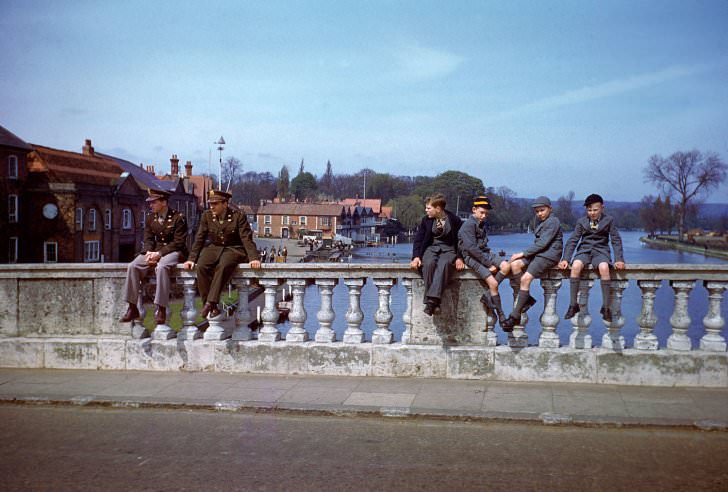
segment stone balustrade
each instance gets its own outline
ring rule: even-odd
[[[629,265],[626,270],[613,272],[612,297],[613,321],[607,322],[601,340],[592,340],[589,299],[596,276],[588,272],[577,297],[582,311],[572,319],[568,344],[562,342],[557,330],[560,320],[556,307],[559,294],[568,296],[568,280],[556,269],[540,281],[544,301],[530,311],[539,331],[536,344],[529,345],[525,327],[533,333],[534,325],[524,313],[519,326],[506,337],[495,330],[493,317],[479,302],[483,286],[471,271],[460,272],[443,298],[441,312],[433,318],[422,313],[424,286],[420,276],[405,264],[267,264],[257,271],[241,265],[231,282],[242,301],[233,315],[213,318],[204,333],[197,328],[195,273],[179,270],[176,277],[184,292],[183,328],[177,333],[165,326],[157,327],[148,339],[140,339],[131,325],[117,322],[126,305],[121,296],[126,264],[0,265],[0,365],[7,367],[62,367],[173,370],[440,377],[673,385],[728,386],[728,358],[723,330],[725,324],[723,301],[728,284],[728,265]],[[688,305],[689,295],[699,285],[707,295],[707,309],[702,315],[703,333],[695,347],[687,334],[692,322]],[[248,292],[254,284],[265,289],[257,338],[249,326],[257,317],[248,306]],[[288,330],[282,337],[276,300],[284,283],[291,294]],[[626,289],[640,289],[641,310],[634,320],[622,314],[622,300]],[[405,326],[398,342],[391,328],[395,317],[390,305],[394,294],[406,297],[397,301],[406,306],[399,322]],[[655,298],[665,282],[672,288],[672,313],[656,312]],[[376,309],[365,312],[361,303],[362,289],[369,283],[377,290]],[[345,287],[348,299],[345,312],[336,311],[332,294],[337,286]],[[654,331],[659,319],[668,319],[671,332],[662,348]],[[307,312],[307,293],[317,292],[315,312]],[[333,326],[344,319],[346,327],[338,340]],[[365,318],[377,326],[368,334],[362,328]],[[628,349],[624,332],[638,330]]]

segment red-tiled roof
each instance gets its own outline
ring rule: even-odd
[[[31,144],[33,150],[29,155],[29,172],[49,172],[52,181],[112,185],[119,179],[123,170],[115,161],[107,157],[92,156]]]
[[[375,214],[380,214],[381,210],[381,199],[367,199],[351,198],[347,198],[340,201],[339,203],[346,206],[355,206],[368,207],[372,209]]]

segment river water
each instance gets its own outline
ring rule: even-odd
[[[725,260],[679,251],[650,249],[638,240],[645,233],[637,231],[621,231],[626,263],[649,264],[653,263],[712,264],[726,264]],[[354,263],[408,263],[411,256],[412,244],[400,244],[378,247],[356,249],[350,260]],[[626,322],[622,331],[628,346],[632,346],[634,337],[639,331],[636,319],[641,309],[641,291],[632,280],[624,293],[622,309]],[[667,281],[663,281],[662,287],[658,290],[655,303],[658,320],[655,331],[661,347],[665,346],[667,338],[671,332],[669,320],[673,307],[674,295]],[[699,282],[691,293],[689,300],[689,313],[692,321],[688,333],[695,349],[704,332],[702,320],[707,311],[707,292]],[[495,250],[505,250],[507,259],[513,253],[521,251],[533,242],[533,234],[491,235],[489,245]],[[370,341],[372,332],[376,327],[373,317],[378,305],[377,289],[370,281],[362,290],[361,305],[364,316],[362,327]],[[405,290],[401,285],[395,285],[392,290],[391,307],[394,317],[390,326],[396,341],[400,341],[404,327],[402,316],[406,305]],[[341,339],[346,328],[345,313],[348,306],[347,288],[341,282],[334,290],[333,302],[336,315],[333,327],[337,334],[337,340]],[[594,285],[590,296],[589,309],[593,319],[590,329],[594,344],[599,345],[606,328],[598,314],[601,303],[601,294],[598,281]],[[538,282],[533,282],[530,293],[539,301],[529,312],[531,318],[526,328],[530,344],[537,345],[540,332],[538,318],[543,310],[543,292]],[[306,292],[304,304],[308,316],[305,327],[312,339],[318,325],[316,316],[320,303],[317,287],[309,286]],[[564,281],[557,296],[557,312],[562,319],[568,307],[569,297],[569,283]],[[562,345],[567,345],[572,328],[570,320],[561,320],[557,328]],[[505,300],[510,298],[512,292],[506,279],[500,288],[506,314],[510,311]],[[498,326],[497,330],[500,343],[505,343],[507,339]],[[722,309],[724,318],[728,318],[728,302],[723,302]],[[278,327],[284,335],[290,325],[286,322]],[[723,329],[723,335],[728,338],[728,327]]]

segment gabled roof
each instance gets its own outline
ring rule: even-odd
[[[323,204],[301,203],[267,203],[258,208],[258,214],[273,215],[324,216],[339,216],[342,212],[343,207],[339,204]]]
[[[177,188],[177,183],[172,181],[163,181],[158,179],[152,174],[148,172],[140,166],[120,158],[96,152],[96,156],[101,156],[105,158],[113,160],[122,170],[127,172],[135,179],[142,189],[146,190],[150,189],[159,189],[171,192],[174,192]]]
[[[29,161],[28,168],[30,172],[47,172],[51,180],[56,182],[97,184],[102,185],[113,185],[117,183],[123,171],[121,167],[117,165],[115,161],[105,156],[97,155],[92,156],[31,144],[32,150],[28,157]]]
[[[339,203],[346,206],[352,206],[367,207],[372,209],[374,213],[378,215],[381,211],[381,199],[377,198],[371,199],[347,198],[340,201]]]
[[[0,125],[0,146],[15,148],[29,151],[33,148],[27,143],[5,128]]]

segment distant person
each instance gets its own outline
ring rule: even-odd
[[[512,284],[519,287],[516,303],[511,314],[501,324],[505,332],[520,323],[522,313],[534,305],[536,301],[530,294],[530,285],[534,278],[539,278],[551,268],[557,264],[562,255],[563,245],[563,237],[559,219],[552,214],[552,208],[550,200],[546,196],[537,197],[531,205],[537,220],[537,224],[534,230],[535,239],[533,245],[521,252],[512,255],[510,261]]]
[[[456,270],[463,270],[465,265],[458,250],[458,233],[462,224],[461,219],[451,212],[445,209],[446,203],[445,196],[439,192],[426,199],[425,214],[417,230],[414,241],[412,259],[410,265],[412,269],[421,269],[425,286],[424,313],[430,316],[436,313],[441,303],[442,292],[453,274],[453,265]]]
[[[272,246],[270,247],[269,256],[269,261],[270,263],[274,263],[276,260],[276,252],[274,247]]]
[[[166,323],[171,287],[171,273],[177,264],[185,260],[187,253],[186,241],[187,233],[187,223],[182,213],[168,207],[168,200],[172,193],[166,191],[149,189],[149,195],[146,200],[153,214],[145,224],[143,248],[139,255],[128,265],[124,289],[126,300],[129,305],[127,311],[119,322],[128,322],[140,318],[137,304],[142,280],[151,268],[155,268],[156,288],[154,300],[155,308],[155,323],[162,325]]]
[[[221,314],[218,305],[223,287],[229,283],[239,263],[248,263],[253,268],[257,269],[261,267],[257,248],[253,239],[253,234],[245,213],[228,205],[231,194],[218,190],[210,190],[208,196],[210,207],[202,215],[189,260],[183,264],[187,270],[197,267],[197,286],[204,303],[201,315],[215,317]],[[210,243],[205,246],[206,239]]]
[[[284,246],[282,251],[283,261],[284,263],[287,262],[288,251],[286,246]]]
[[[616,261],[614,265],[616,269],[621,270],[625,268],[622,241],[613,217],[604,213],[604,205],[603,198],[597,194],[591,194],[585,200],[586,217],[580,217],[577,221],[574,231],[566,244],[564,254],[558,266],[563,270],[568,267],[574,253],[576,251],[571,267],[570,278],[570,302],[569,307],[564,317],[569,320],[580,311],[577,299],[578,292],[581,281],[580,276],[585,264],[590,264],[599,271],[602,296],[602,305],[600,312],[604,321],[611,322],[614,316],[611,310],[611,287],[610,266],[612,258],[610,250],[610,240]]]
[[[480,300],[487,308],[494,310],[501,324],[505,318],[498,289],[499,284],[508,274],[510,270],[510,264],[506,261],[499,262],[496,256],[488,246],[488,240],[486,228],[486,220],[492,207],[489,198],[485,196],[479,196],[473,199],[472,208],[472,214],[462,225],[458,234],[459,241],[458,248],[463,257],[465,264],[469,267],[486,283],[487,287]]]
[[[259,252],[260,258],[261,258],[261,262],[264,263],[266,262],[267,255],[267,251],[265,247],[263,247],[261,252]]]

